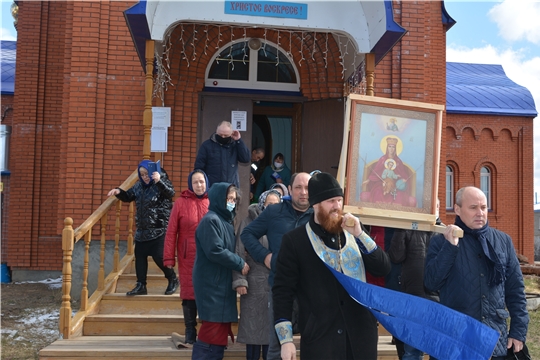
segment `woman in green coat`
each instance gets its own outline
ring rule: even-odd
[[[231,322],[238,322],[238,317],[236,293],[232,287],[232,270],[246,274],[249,270],[248,264],[239,256],[235,252],[236,239],[234,233],[233,222],[237,200],[238,190],[234,185],[227,183],[216,183],[211,186],[208,195],[210,201],[208,213],[201,220],[195,233],[196,251],[196,257],[193,272],[193,284],[195,292],[195,298],[200,320],[202,321],[197,340],[193,347],[192,359],[223,359],[224,350],[228,343],[228,335],[232,335]]]
[[[277,183],[280,183],[288,187],[290,182],[291,176],[291,171],[285,163],[284,159],[284,155],[281,153],[277,153],[274,157],[271,165],[266,167],[263,172],[258,182],[254,200],[258,201],[259,196],[265,191],[269,190],[271,186]]]

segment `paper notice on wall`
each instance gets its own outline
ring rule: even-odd
[[[246,131],[247,127],[247,112],[245,111],[232,111],[231,114],[231,122],[233,130],[242,131]]]
[[[167,127],[152,127],[151,132],[151,152],[167,152],[167,136],[168,134]]]
[[[169,107],[152,107],[152,127],[170,127],[171,125],[171,108]]]

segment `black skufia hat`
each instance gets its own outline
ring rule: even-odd
[[[311,177],[308,184],[309,200],[310,205],[314,206],[313,205],[334,197],[341,196],[343,197],[343,190],[341,186],[335,178],[331,174],[322,172]]]

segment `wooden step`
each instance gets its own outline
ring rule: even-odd
[[[168,285],[168,281],[162,274],[147,274],[147,288],[148,294],[155,295],[163,295]],[[116,288],[115,292],[124,294],[129,291],[130,291],[135,287],[137,282],[137,278],[135,274],[122,274],[118,279]],[[179,297],[179,288],[172,296]]]
[[[166,335],[174,332],[178,332],[184,327],[183,323],[183,319],[181,315],[156,315],[116,314],[99,314],[89,316],[85,319],[83,329],[83,335],[89,336],[96,335],[104,336],[123,335],[135,335],[139,336],[156,335]]]
[[[191,359],[191,349],[182,349],[178,350],[174,347],[170,335],[165,336],[82,336],[75,339],[63,340],[58,340],[39,352],[39,360],[50,360],[54,359],[71,360],[79,359],[90,360],[99,359],[142,360]],[[379,337],[378,360],[398,360],[395,346],[390,344],[391,337]],[[242,360],[246,358],[244,344],[235,343],[229,345],[223,357],[228,360]],[[299,350],[299,337],[295,336],[295,342]],[[297,351],[297,359],[300,359],[300,351]]]
[[[89,316],[84,320],[83,335],[88,336],[105,336],[126,335],[143,336],[166,335],[176,332],[182,335],[185,333],[185,327],[184,320],[182,315],[161,315],[147,314],[143,315],[133,314],[98,314]],[[238,323],[232,323],[232,332],[237,335],[238,327]]]
[[[158,274],[163,275],[163,273],[159,267],[154,262],[152,257],[148,257],[148,269],[147,274]],[[136,273],[135,266],[135,259],[133,259],[133,260],[129,266],[125,269],[124,274],[129,273],[135,274]],[[178,267],[179,266],[175,265],[174,270],[177,275],[178,273]]]
[[[99,313],[102,314],[137,314],[141,315],[145,314],[166,315],[182,315],[182,302],[178,295],[155,295],[133,296],[127,296],[122,293],[105,294],[100,304]]]

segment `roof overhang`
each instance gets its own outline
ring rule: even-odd
[[[358,54],[375,53],[376,62],[380,61],[384,56],[407,31],[394,21],[391,0],[355,0],[333,1],[310,0],[299,2],[265,1],[231,1],[225,0],[179,1],[142,0],[124,12],[125,17],[140,59],[144,69],[145,41],[150,39],[158,41],[164,41],[168,33],[174,29],[176,25],[183,22],[282,29],[297,31],[327,32],[348,38]]]

